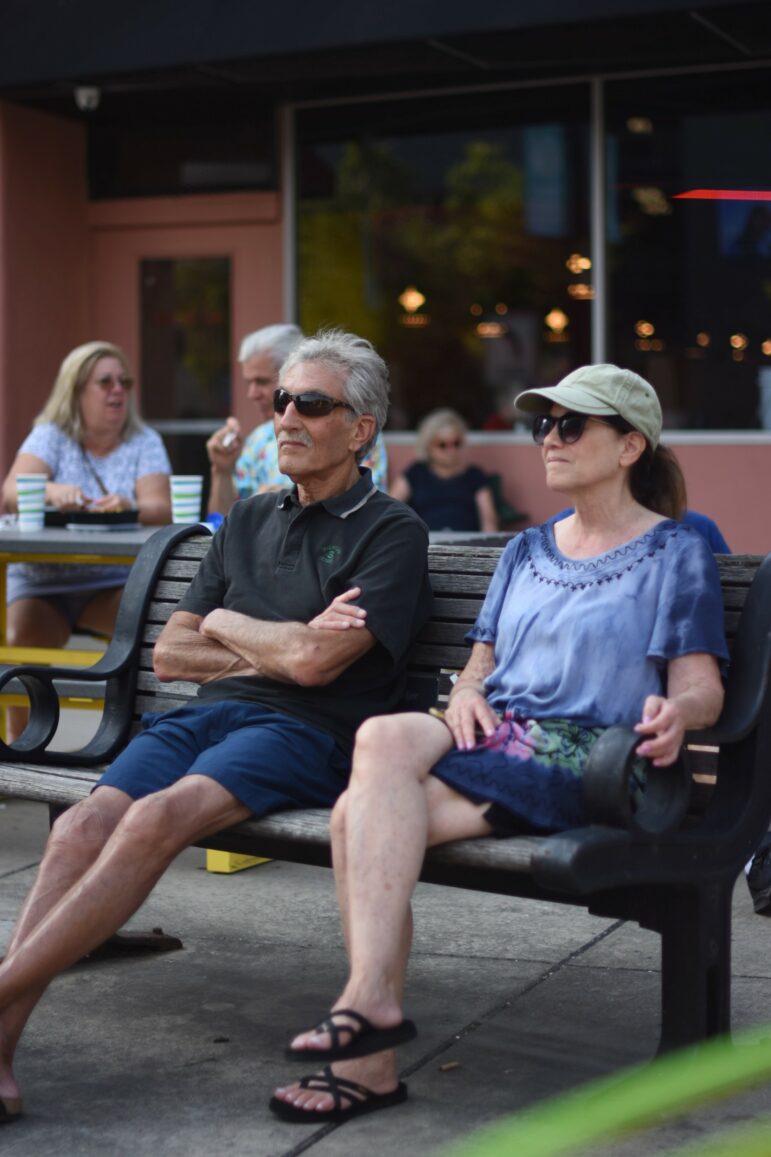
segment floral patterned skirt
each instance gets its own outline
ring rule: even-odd
[[[585,825],[587,821],[583,805],[581,778],[591,748],[604,729],[599,727],[587,728],[566,720],[537,721],[507,716],[492,735],[469,751],[452,749],[433,767],[431,773],[461,794],[476,802],[489,802],[491,806],[485,814],[496,835],[512,835],[519,831],[557,831]]]

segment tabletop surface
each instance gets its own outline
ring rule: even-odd
[[[103,556],[136,556],[144,542],[160,527],[148,526],[133,530],[68,530],[64,527],[43,529],[39,531],[23,532],[16,527],[0,527],[0,552],[26,554],[91,554]]]

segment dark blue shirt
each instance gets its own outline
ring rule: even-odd
[[[409,504],[431,530],[478,531],[480,527],[476,496],[478,491],[489,484],[487,476],[479,467],[470,466],[462,473],[450,478],[439,477],[423,462],[415,462],[404,473],[410,487]]]

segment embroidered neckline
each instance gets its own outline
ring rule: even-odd
[[[642,535],[597,557],[586,559],[570,559],[560,554],[552,544],[553,526],[549,535],[549,523],[536,528],[533,537],[528,536],[528,567],[537,580],[551,585],[564,586],[574,589],[581,589],[615,581],[664,549],[674,533],[680,529],[680,524],[668,519],[656,525]],[[539,547],[548,565],[546,569],[553,568],[558,574],[550,574],[538,567],[534,554]]]

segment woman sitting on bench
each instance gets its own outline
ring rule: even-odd
[[[639,753],[661,768],[675,762],[687,730],[711,726],[721,711],[723,696],[718,661],[727,659],[718,571],[708,545],[696,531],[675,521],[672,456],[659,442],[662,414],[654,389],[635,373],[602,364],[577,369],[555,387],[526,391],[516,402],[534,415],[533,440],[541,446],[548,488],[568,498],[575,512],[560,522],[526,530],[511,541],[501,557],[479,618],[469,635],[474,650],[450,697],[444,719],[417,713],[370,719],[358,732],[349,788],[336,805],[332,819],[333,862],[350,965],[349,979],[327,1019],[294,1039],[287,1056],[322,1068],[312,1076],[275,1091],[270,1108],[284,1120],[304,1122],[345,1119],[404,1101],[408,1091],[399,1079],[392,1047],[415,1037],[416,1027],[402,1016],[403,987],[411,936],[410,900],[428,846],[470,837],[565,830],[586,825],[580,777],[592,746],[602,729],[618,724],[633,726],[640,736]],[[352,627],[361,613],[342,595],[327,612],[329,626]]]

